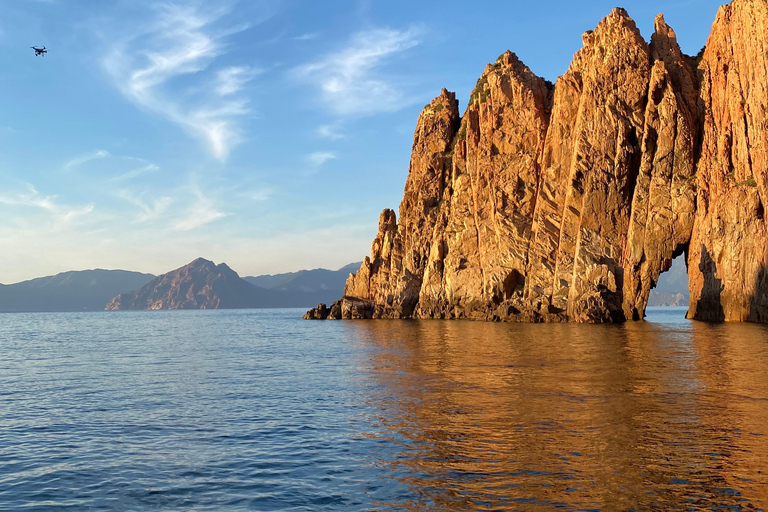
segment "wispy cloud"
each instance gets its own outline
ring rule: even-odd
[[[224,17],[231,12],[228,8],[204,9],[197,4],[169,3],[155,5],[151,19],[140,25],[141,29],[122,38],[112,45],[101,64],[122,94],[132,102],[144,109],[161,115],[207,142],[211,152],[218,159],[225,159],[231,149],[242,140],[239,120],[250,112],[247,98],[238,95],[245,84],[255,76],[257,70],[244,66],[233,66],[215,72],[210,69],[215,60],[227,52],[226,38],[244,29],[248,26],[223,27]]]
[[[272,196],[274,192],[271,188],[264,188],[266,189],[257,190],[252,192],[247,195],[252,201],[259,202],[268,201]]]
[[[295,40],[300,41],[305,41],[312,40],[317,38],[319,34],[317,33],[305,33],[294,38]]]
[[[336,114],[344,116],[361,116],[398,110],[409,104],[404,93],[392,78],[376,72],[392,57],[419,44],[420,28],[410,28],[406,30],[375,29],[359,33],[353,36],[347,47],[340,51],[329,55],[317,62],[310,63],[294,68],[293,73],[300,79],[307,83],[320,85],[321,96],[325,105]]]
[[[42,210],[49,215],[56,226],[60,226],[71,223],[76,219],[91,213],[94,209],[94,205],[90,204],[79,206],[72,206],[60,204],[56,202],[56,196],[44,196],[39,193],[32,184],[26,183],[27,191],[18,193],[6,194],[0,194],[0,205],[28,207],[36,208]]]
[[[305,157],[307,163],[315,168],[320,167],[329,161],[337,159],[337,155],[333,152],[327,151],[323,151],[319,152],[315,152],[310,154]]]
[[[172,197],[164,196],[147,201],[140,196],[134,194],[127,190],[121,190],[116,194],[121,198],[128,202],[137,208],[140,211],[135,220],[136,223],[142,223],[160,218],[168,209],[173,202]]]
[[[234,66],[218,71],[215,85],[215,89],[219,96],[226,96],[234,94],[241,91],[245,85],[257,75],[261,73],[261,70],[252,68],[245,66]]]
[[[174,223],[173,228],[178,231],[189,231],[203,226],[221,218],[226,217],[226,213],[217,210],[213,200],[203,195],[202,191],[197,186],[193,186],[192,191],[197,200],[187,210],[185,217]]]
[[[159,171],[160,167],[154,164],[148,163],[146,164],[110,178],[109,181],[114,182],[128,181],[137,177],[145,174]]]
[[[316,130],[316,133],[319,137],[331,140],[340,140],[345,138],[345,136],[340,125],[338,123],[334,124],[320,125]]]
[[[93,171],[97,172],[99,178],[103,178],[103,183],[112,183],[128,181],[145,174],[159,171],[160,167],[142,158],[124,155],[116,155],[104,150],[97,150],[74,157],[62,166],[66,171],[80,171],[91,175]],[[98,165],[85,166],[94,161],[100,161]],[[81,171],[80,167],[88,167]]]
[[[74,158],[65,163],[63,167],[66,170],[70,170],[74,168],[78,167],[90,161],[105,158],[110,156],[109,152],[105,150],[97,150]]]

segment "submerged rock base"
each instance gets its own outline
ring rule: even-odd
[[[682,54],[674,32],[659,14],[650,44],[645,41],[626,11],[617,8],[583,37],[583,47],[555,86],[536,76],[510,51],[485,68],[462,117],[454,94],[444,90],[419,115],[399,219],[391,209],[383,211],[370,256],[347,281],[344,297],[330,308],[323,305],[308,312],[306,318],[431,318],[542,322],[612,323],[643,319],[651,288],[677,255],[686,254],[691,298],[689,317],[698,319],[768,322],[768,230],[762,198],[768,191],[768,5],[765,0],[736,0],[720,9],[705,51],[695,58]]]

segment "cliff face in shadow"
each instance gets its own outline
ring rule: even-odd
[[[611,323],[643,319],[650,291],[675,257],[685,252],[690,271],[691,317],[706,320],[764,321],[768,316],[768,288],[763,287],[768,242],[762,197],[768,180],[768,5],[762,0],[736,0],[720,9],[704,54],[694,59],[681,53],[674,31],[659,14],[650,43],[646,42],[625,10],[617,8],[583,36],[583,44],[566,73],[551,87],[508,51],[486,67],[461,117],[455,95],[445,90],[422,111],[417,124],[410,169],[398,218],[392,210],[383,211],[370,256],[347,282],[343,299],[325,312],[333,318],[459,318],[506,321]],[[323,312],[313,311],[307,318],[323,317]]]

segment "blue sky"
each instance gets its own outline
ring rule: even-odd
[[[368,255],[381,209],[398,207],[405,181],[415,122],[422,107],[444,87],[457,92],[461,110],[485,65],[510,48],[536,73],[553,81],[567,69],[573,54],[581,47],[581,33],[593,27],[616,5],[612,2],[520,1],[283,0],[195,1],[0,0],[0,284],[71,270],[113,267],[161,274],[200,256],[230,265],[243,276],[320,267],[337,268]],[[624,5],[649,40],[655,14],[664,12],[686,53],[694,54],[705,44],[720,1],[625,1]],[[46,45],[49,55],[35,58],[31,45]]]

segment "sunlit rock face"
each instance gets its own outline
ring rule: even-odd
[[[556,84],[552,121],[542,161],[542,189],[535,213],[534,236],[531,240],[527,300],[543,318],[554,313],[576,321],[593,322],[622,321],[621,287],[623,274],[621,264],[627,236],[633,192],[641,159],[644,113],[650,73],[649,47],[624,9],[616,9],[593,30],[583,35],[584,47],[576,54],[569,70]]]
[[[693,60],[682,54],[674,32],[659,14],[656,20],[656,30],[651,40],[650,48],[652,65],[645,111],[640,164],[634,190],[630,222],[622,264],[624,270],[623,311],[627,319],[641,319],[647,305],[650,291],[658,280],[660,273],[670,268],[672,259],[686,248],[692,233],[696,203],[695,166],[695,152],[698,136],[697,99],[697,80]]]
[[[688,257],[691,297],[689,317],[704,320],[768,322],[768,281],[766,274],[768,243],[764,209],[768,183],[768,5],[765,0],[737,0],[719,10],[699,68],[700,77],[699,105],[702,122],[702,147],[697,169],[698,199],[695,224]]]
[[[454,94],[444,91],[423,110],[417,124],[410,170],[398,219],[392,210],[383,211],[371,255],[349,279],[339,307],[342,318],[460,318],[509,321],[611,323],[643,319],[650,291],[676,255],[686,253],[690,275],[691,317],[706,320],[768,321],[768,278],[765,273],[768,245],[762,196],[768,175],[768,6],[764,0],[736,0],[720,10],[704,55],[694,58],[682,54],[674,31],[659,14],[650,43],[645,41],[627,11],[617,8],[583,36],[583,47],[553,88],[508,51],[486,67],[461,117]]]

